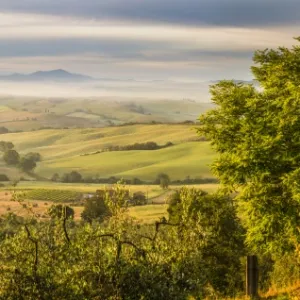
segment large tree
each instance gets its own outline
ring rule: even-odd
[[[300,47],[297,45],[290,49],[282,47],[275,50],[256,51],[253,59],[255,64],[251,69],[260,87],[256,89],[253,85],[238,83],[231,81],[223,81],[211,87],[210,91],[216,107],[200,117],[201,125],[198,132],[208,138],[219,155],[212,167],[214,172],[227,192],[238,192],[237,200],[243,210],[243,216],[247,229],[247,241],[253,248],[267,251],[285,251],[292,250],[298,247],[300,239],[300,97]]]

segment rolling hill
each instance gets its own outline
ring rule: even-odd
[[[29,152],[39,152],[43,158],[36,171],[38,175],[50,178],[55,173],[63,174],[72,170],[76,170],[87,176],[98,176],[103,177],[116,176],[126,178],[138,177],[145,180],[153,180],[159,172],[168,173],[172,179],[183,179],[187,176],[194,177],[211,177],[209,166],[215,155],[211,149],[208,142],[200,141],[192,125],[180,125],[158,124],[156,125],[136,125],[116,127],[77,129],[43,130],[21,133],[5,134],[0,137],[1,140],[10,141],[14,143],[18,151],[22,154]],[[153,141],[160,145],[171,142],[175,145],[171,147],[152,151],[127,151],[95,153],[111,145],[129,145],[143,142]],[[0,174],[8,171],[4,167],[0,159]]]
[[[131,122],[144,123],[160,122],[165,123],[182,122],[188,120],[195,121],[200,113],[204,112],[211,108],[213,104],[207,103],[192,102],[188,100],[175,101],[169,100],[159,100],[161,101],[142,99],[128,99],[123,101],[118,98],[74,98],[70,99],[66,98],[51,98],[11,97],[0,97],[0,125],[5,127],[12,131],[26,131],[37,130],[45,127],[58,128],[79,128],[104,127],[114,125],[118,125]]]

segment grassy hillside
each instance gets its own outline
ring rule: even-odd
[[[139,125],[88,129],[44,130],[22,133],[6,134],[1,136],[1,140],[10,141],[14,143],[18,151],[22,154],[33,151],[42,154],[43,160],[38,166],[36,173],[42,176],[50,177],[56,172],[61,174],[76,169],[85,175],[105,177],[114,176],[127,178],[138,177],[145,180],[153,180],[159,172],[166,172],[174,179],[182,179],[187,176],[196,177],[210,177],[209,165],[214,157],[208,142],[196,141],[198,137],[194,128],[190,125],[165,125]],[[153,141],[161,145],[171,141],[175,146],[153,151],[129,151],[111,152],[92,154],[112,145],[128,145],[142,142]],[[0,158],[0,173],[5,171]]]

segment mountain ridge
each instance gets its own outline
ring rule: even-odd
[[[43,71],[40,70],[29,74],[15,73],[8,75],[6,75],[0,76],[0,80],[5,81],[43,81],[47,80],[58,81],[90,81],[95,80],[94,78],[89,76],[75,73],[71,73],[65,70],[61,69],[57,69],[53,70],[49,70]]]

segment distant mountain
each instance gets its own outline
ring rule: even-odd
[[[13,81],[89,81],[94,80],[94,78],[87,76],[84,75],[71,73],[61,69],[57,69],[59,70],[42,71],[38,71],[30,74],[25,74],[15,73],[10,75],[4,76],[0,76],[0,80]]]

